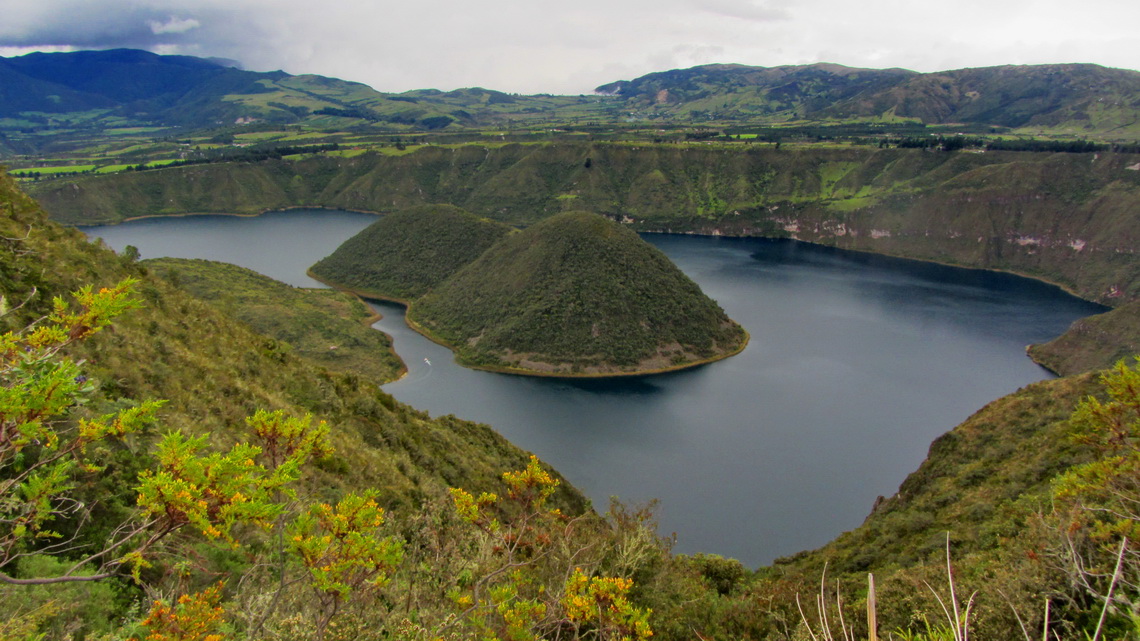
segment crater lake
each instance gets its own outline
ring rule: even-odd
[[[552,464],[604,511],[612,495],[633,506],[656,499],[661,534],[677,533],[677,551],[714,553],[737,558],[751,567],[822,544],[862,522],[879,495],[890,496],[923,459],[931,442],[988,402],[1051,375],[1024,356],[1024,346],[1056,337],[1078,318],[1105,310],[1049,285],[1011,275],[842,251],[793,241],[668,235],[645,235],[753,336],[747,349],[737,356],[691,370],[654,376],[601,380],[538,379],[469,370],[455,365],[448,350],[407,329],[400,305],[372,303],[384,316],[374,327],[391,335],[410,372],[384,390],[421,410],[488,423],[510,440]],[[370,214],[316,210],[293,210],[254,217],[200,216],[138,220],[116,226],[80,228],[119,251],[133,244],[145,259],[166,256],[209,259],[240,264],[295,286],[323,286],[305,275],[305,269],[376,219]]]

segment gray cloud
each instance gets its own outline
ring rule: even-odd
[[[245,68],[319,74],[364,82],[386,92],[429,87],[444,89],[478,85],[514,92],[580,93],[611,81],[675,67],[722,61],[767,66],[828,61],[854,66],[904,67],[922,71],[1009,63],[1092,62],[1121,67],[1135,66],[1140,43],[1140,4],[1130,0],[1088,0],[1078,8],[1063,0],[960,0],[953,10],[908,0],[869,0],[858,4],[833,0],[577,0],[573,3],[555,3],[550,0],[484,0],[481,4],[451,0],[340,0],[318,6],[310,0],[40,0],[7,8],[0,29],[0,47],[144,48],[159,52],[222,57],[243,61]]]
[[[6,13],[5,20],[0,25],[0,44],[7,46],[40,46],[61,45],[96,48],[131,46],[144,47],[167,41],[167,34],[152,28],[152,24],[162,25],[171,22],[172,14],[159,8],[125,2],[100,3],[50,0],[45,2],[25,3]]]

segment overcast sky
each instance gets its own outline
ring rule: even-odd
[[[950,0],[584,0],[242,0],[6,0],[0,27],[0,57],[40,51],[125,47],[238,60],[249,70],[317,74],[362,82],[387,93],[420,88],[450,89],[479,86],[520,93],[587,94],[599,85],[652,72],[709,63],[735,63],[764,66],[830,62],[859,67],[901,67],[923,72],[990,65],[1083,62],[1133,69],[1140,69],[1140,0]]]

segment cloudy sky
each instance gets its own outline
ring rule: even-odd
[[[545,0],[37,0],[6,4],[0,28],[0,57],[30,52],[123,47],[238,60],[249,70],[318,74],[363,82],[381,91],[479,86],[520,93],[586,94],[598,85],[651,72],[709,63],[736,63],[765,66],[827,62],[872,68],[897,67],[926,71],[1004,64],[1091,62],[1113,67],[1140,69],[1140,0],[956,0],[940,2],[909,0]]]

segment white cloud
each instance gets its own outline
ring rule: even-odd
[[[201,26],[200,22],[193,18],[179,18],[172,16],[165,22],[153,20],[147,21],[153,34],[157,35],[171,33],[184,33]]]
[[[792,17],[786,2],[762,2],[755,0],[702,0],[693,5],[695,9],[709,12],[731,18],[765,22],[786,20]]]
[[[0,57],[16,57],[36,52],[49,53],[70,52],[77,49],[71,46],[0,46]]]

